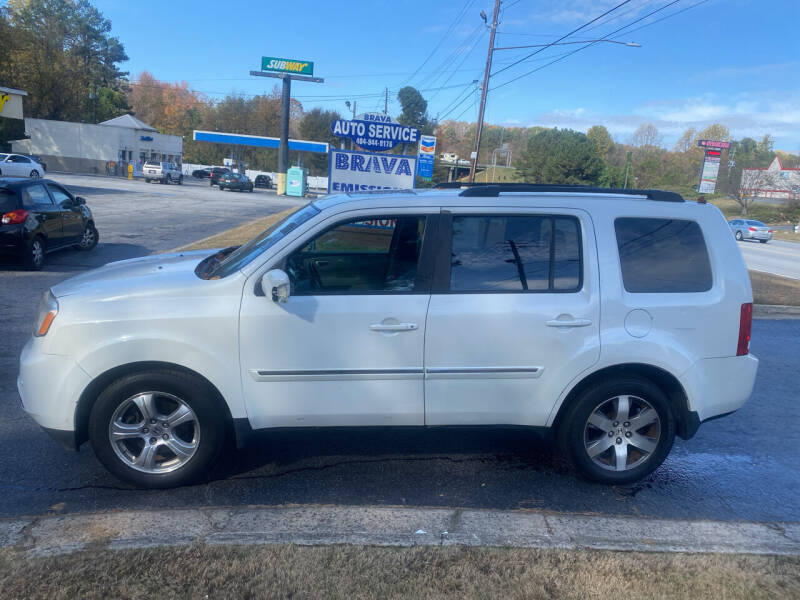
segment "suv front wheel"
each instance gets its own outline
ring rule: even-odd
[[[205,473],[220,451],[225,435],[224,420],[220,414],[209,385],[197,378],[178,371],[165,370],[131,374],[115,381],[100,394],[92,409],[89,422],[89,436],[98,459],[116,476],[137,486],[152,488],[168,488],[192,482]]]
[[[661,389],[648,380],[636,377],[621,377],[606,381],[583,392],[568,412],[559,433],[561,446],[577,469],[590,480],[614,484],[628,483],[641,479],[656,469],[666,458],[674,442],[676,423],[668,400]]]

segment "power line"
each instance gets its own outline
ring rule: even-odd
[[[408,78],[404,81],[403,86],[407,84],[414,79],[414,78],[433,56],[452,32],[460,21],[464,16],[474,0],[467,0],[462,8],[445,33],[434,48],[428,55],[418,69]]]
[[[566,54],[548,63],[496,86],[489,91],[498,89],[543,69],[553,64],[562,60],[571,55],[588,48],[598,43],[598,40],[590,43]],[[608,34],[603,36],[604,39],[608,38],[653,15],[681,1],[682,0],[674,0],[659,8],[614,31]]]
[[[493,76],[505,71],[554,45],[602,18],[633,0],[623,0],[623,2],[613,7],[602,14],[553,42],[504,67],[492,74]]]

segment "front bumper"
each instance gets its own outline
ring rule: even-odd
[[[34,420],[60,442],[71,437],[73,441],[71,447],[74,448],[75,413],[79,397],[92,379],[71,357],[41,353],[41,338],[31,337],[23,349],[20,359],[20,369],[17,385],[23,408]]]

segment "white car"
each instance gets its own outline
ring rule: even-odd
[[[0,153],[0,176],[26,177],[35,178],[39,178],[44,176],[45,171],[44,167],[27,156],[16,154],[10,154]]]
[[[677,435],[688,440],[702,422],[737,410],[751,394],[759,361],[749,353],[752,293],[746,268],[725,219],[715,206],[688,202],[671,192],[530,186],[481,186],[460,190],[329,196],[309,204],[239,248],[152,256],[113,263],[62,282],[44,294],[33,336],[23,349],[18,386],[25,410],[52,435],[73,449],[89,438],[99,459],[117,476],[140,486],[163,487],[190,482],[208,469],[230,428],[240,445],[254,428],[347,426],[522,426],[551,433],[584,476],[604,482],[629,482],[647,475],[664,461]]]

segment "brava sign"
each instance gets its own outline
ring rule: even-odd
[[[330,153],[329,179],[328,193],[396,189],[414,189],[414,174],[416,170],[416,157],[404,155],[367,153],[366,152],[339,150],[331,148]]]
[[[294,59],[290,59],[270,57],[262,57],[262,71],[282,72],[294,74],[313,76],[313,67],[314,63],[310,61],[303,61]]]
[[[390,150],[400,143],[415,144],[419,141],[420,133],[418,129],[413,127],[403,126],[390,116],[379,113],[365,113],[352,120],[335,120],[330,127],[334,136],[351,138],[355,144],[366,150],[377,151]]]

